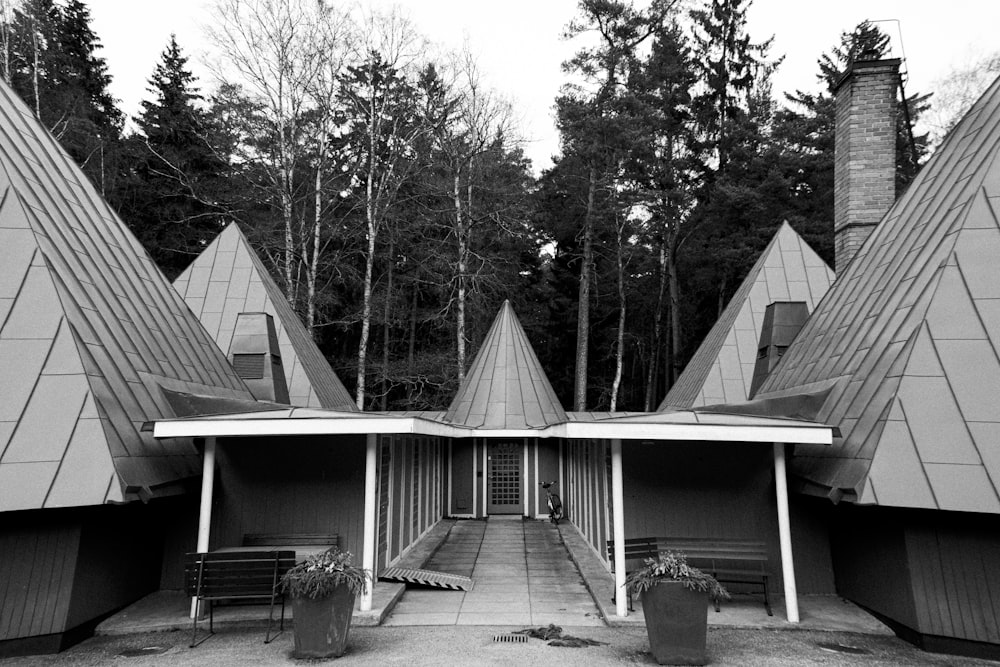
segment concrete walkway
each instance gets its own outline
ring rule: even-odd
[[[518,517],[492,517],[486,521],[461,521],[456,523],[441,546],[423,568],[472,577],[475,583],[472,592],[408,588],[383,624],[388,625],[480,625],[543,626],[552,623],[562,626],[603,626],[599,612],[564,544],[559,531],[554,525],[539,521],[524,521]]]

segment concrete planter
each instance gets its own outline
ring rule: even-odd
[[[658,664],[681,665],[707,665],[706,641],[707,629],[708,599],[706,594],[684,588],[680,582],[666,581],[640,593],[651,652]]]
[[[347,586],[342,585],[337,587],[333,594],[325,598],[315,599],[296,597],[292,599],[294,627],[294,656],[300,658],[319,658],[340,657],[344,654],[354,608],[355,596]]]

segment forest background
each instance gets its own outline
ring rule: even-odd
[[[770,54],[770,37],[749,36],[745,15],[751,0],[653,0],[640,8],[625,0],[582,0],[564,36],[580,46],[564,67],[566,82],[554,103],[561,146],[552,166],[536,177],[528,160],[512,103],[485,84],[472,49],[439,55],[400,11],[348,10],[317,0],[216,0],[209,35],[218,55],[209,81],[195,80],[182,47],[173,38],[151,69],[148,92],[130,130],[108,89],[110,78],[84,0],[0,0],[0,71],[128,224],[170,280],[177,276],[228,223],[238,222],[340,376],[366,409],[442,409],[448,405],[502,301],[510,299],[564,407],[575,409],[654,410],[780,224],[786,219],[833,268],[833,87],[853,57],[889,54],[889,38],[874,24],[850,25],[816,64],[821,93],[798,92],[775,100],[769,83],[779,61]],[[995,54],[973,64],[931,95],[906,90],[910,124],[900,113],[897,146],[897,192],[911,181],[931,147],[1000,70]],[[922,116],[935,121],[928,131],[911,131]]]

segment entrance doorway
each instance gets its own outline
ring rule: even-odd
[[[523,442],[519,440],[490,440],[487,447],[487,468],[488,480],[487,503],[487,514],[522,514],[523,510],[522,488],[523,460]]]

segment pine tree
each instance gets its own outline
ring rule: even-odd
[[[222,228],[220,198],[227,166],[210,145],[210,126],[206,113],[197,105],[202,99],[197,90],[195,76],[187,69],[187,61],[173,34],[148,83],[152,98],[141,102],[141,113],[135,120],[139,132],[129,138],[129,155],[133,164],[127,198],[123,203],[121,213],[153,258],[168,277],[176,276]]]
[[[82,0],[66,0],[62,5],[49,0],[28,0],[14,12],[11,27],[9,69],[10,83],[104,195],[113,195],[120,151],[120,135],[123,118],[108,90],[111,80],[105,61],[96,54],[101,47],[99,39],[90,27],[91,19],[89,10]]]

